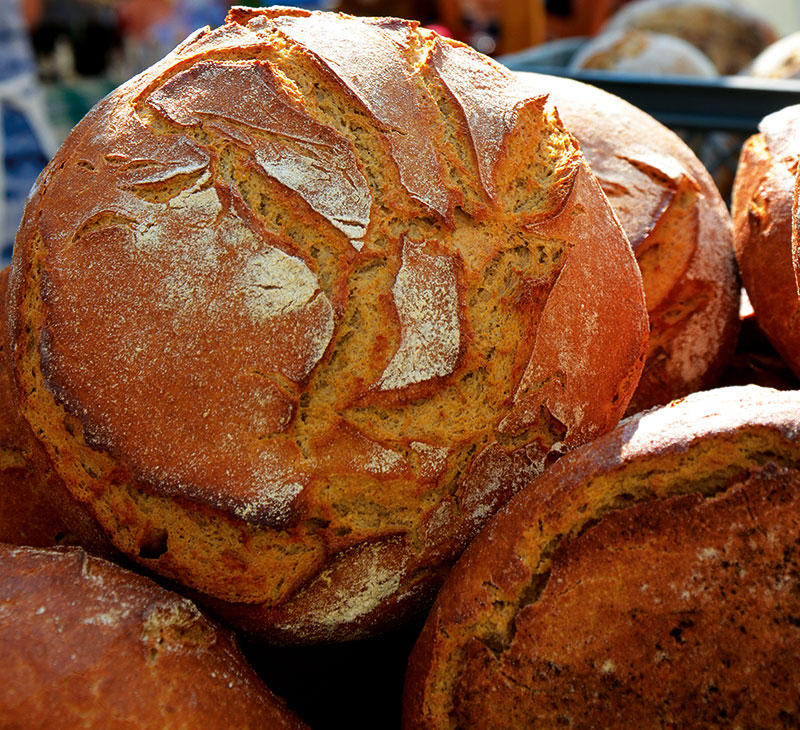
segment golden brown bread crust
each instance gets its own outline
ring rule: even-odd
[[[546,91],[568,129],[577,137],[579,144],[628,235],[642,273],[650,323],[650,335],[644,371],[627,411],[636,412],[714,385],[736,347],[739,325],[739,282],[732,242],[732,222],[726,206],[712,178],[688,146],[673,132],[642,111],[612,94],[567,78],[523,74],[538,88]]]
[[[56,537],[64,527],[57,522],[47,518],[54,513],[46,500],[31,498],[36,475],[24,457],[22,426],[17,414],[12,395],[10,360],[5,312],[5,298],[9,272],[7,268],[0,272],[0,542],[41,546],[56,544]]]
[[[0,644],[3,648],[4,680],[0,689],[0,712],[4,728],[119,728],[164,730],[175,728],[269,728],[299,730],[306,727],[261,681],[240,651],[231,632],[205,618],[191,602],[138,575],[75,548],[37,549],[0,545]]]
[[[13,394],[11,362],[6,313],[6,299],[9,271],[8,267],[0,272],[0,542],[41,547],[63,544],[85,544],[93,553],[110,557],[115,554],[110,544],[93,523],[73,503],[60,480],[48,464],[43,451],[31,434],[27,422],[19,415]]]
[[[800,308],[792,252],[793,203],[798,157],[796,141],[800,132],[800,106],[791,106],[766,117],[759,126],[759,133],[748,139],[742,149],[734,183],[732,210],[734,225],[734,246],[743,284],[747,292],[759,325],[774,347],[796,374],[800,377],[800,327],[796,326]]]
[[[778,728],[795,725],[800,717],[798,648],[800,501],[800,475],[797,468],[800,395],[750,386],[707,391],[627,419],[612,432],[568,454],[514,498],[471,544],[446,580],[409,661],[404,702],[405,728],[554,727],[562,723],[575,727],[651,728],[677,726]]]
[[[641,371],[647,327],[640,278],[624,234],[572,139],[544,106],[544,97],[474,51],[396,19],[362,19],[306,11],[234,9],[225,27],[196,33],[170,56],[102,101],[65,142],[34,193],[16,245],[10,292],[10,317],[21,412],[32,425],[68,490],[122,552],[188,588],[231,620],[278,641],[335,640],[376,631],[428,598],[448,565],[487,517],[551,457],[612,427],[624,411]]]

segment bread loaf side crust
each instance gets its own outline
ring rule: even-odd
[[[515,497],[475,539],[447,579],[412,654],[406,679],[404,728],[517,727],[569,717],[578,728],[609,724],[619,727],[657,726],[659,722],[690,723],[699,718],[711,728],[734,720],[761,727],[781,727],[782,718],[797,714],[793,656],[800,638],[786,623],[795,608],[797,517],[793,506],[800,497],[796,457],[800,432],[797,395],[749,386],[708,391],[625,420],[611,433],[570,453]],[[788,678],[773,683],[773,666],[781,666]],[[484,712],[483,721],[472,710],[479,695]]]
[[[709,173],[682,139],[648,115],[618,97],[570,79],[522,74],[546,92],[565,124],[575,136],[629,238],[642,272],[650,324],[650,336],[645,367],[627,412],[634,413],[713,386],[736,346],[739,324],[739,282],[733,248],[732,218]]]
[[[13,263],[10,308],[20,405],[66,487],[121,552],[181,584],[252,630],[280,641],[318,641],[370,633],[403,615],[403,605],[426,600],[448,565],[487,517],[555,454],[612,427],[623,412],[640,374],[647,331],[640,277],[624,235],[573,141],[544,106],[544,96],[521,87],[514,76],[473,51],[402,21],[294,11],[235,9],[223,28],[198,32],[168,57],[103,100],[65,142],[32,197]]]
[[[33,436],[27,422],[19,413],[15,397],[6,312],[6,301],[9,272],[8,267],[0,272],[0,542],[38,547],[45,547],[63,544],[83,544],[95,554],[111,558],[117,554],[108,540],[95,523],[76,505],[61,480],[49,464],[43,448]]]

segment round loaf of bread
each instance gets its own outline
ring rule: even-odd
[[[42,730],[56,727],[104,730],[115,728],[164,730],[190,728],[235,728],[297,730],[307,727],[267,688],[244,658],[231,632],[206,619],[193,603],[138,575],[102,559],[88,556],[81,548],[38,549],[0,544],[0,644],[3,648],[3,681],[0,685],[0,711],[3,727]]]
[[[588,40],[572,58],[569,64],[570,70],[599,70],[641,76],[685,76],[705,78],[713,78],[718,76],[715,66],[705,54],[689,42],[675,36],[634,29],[607,30]]]
[[[800,718],[800,626],[800,470],[800,395],[747,386],[706,391],[627,419],[611,433],[567,455],[517,495],[475,539],[448,577],[411,656],[406,682],[404,727],[415,730],[451,728],[571,727],[575,728],[734,727],[782,728],[796,726]]]
[[[785,79],[800,78],[800,30],[781,38],[763,50],[740,74],[764,78],[770,78]]]
[[[794,105],[765,117],[759,125],[759,133],[749,138],[742,149],[736,174],[731,207],[734,225],[734,245],[742,281],[759,325],[775,349],[798,376],[800,376],[800,328],[797,324],[800,307],[792,254],[793,218],[793,201],[800,149],[796,143],[800,138],[800,105]]]
[[[612,428],[624,411],[641,373],[648,327],[641,278],[625,235],[577,146],[539,92],[475,51],[406,22],[294,10],[240,8],[219,29],[198,31],[168,57],[103,100],[65,141],[33,193],[16,245],[9,290],[11,334],[20,409],[68,490],[123,553],[184,586],[230,621],[278,642],[340,640],[374,632],[428,601],[445,571],[486,518],[555,456]]]
[[[639,30],[675,36],[691,43],[711,60],[720,75],[735,74],[745,67],[762,51],[778,39],[777,32],[768,21],[757,12],[732,0],[636,0],[617,10],[602,31]]]
[[[597,88],[571,79],[522,73],[534,87],[546,91],[568,129],[577,137],[581,148],[628,236],[642,274],[650,325],[647,361],[627,413],[658,405],[714,385],[736,347],[739,325],[740,286],[732,242],[731,216],[711,176],[692,151],[674,132],[623,99]]]

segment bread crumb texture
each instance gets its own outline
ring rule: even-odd
[[[691,726],[783,728],[798,724],[798,684],[800,539],[797,395],[750,386],[709,391],[626,420],[609,434],[568,454],[509,503],[474,541],[448,578],[412,655],[406,678],[405,728],[619,727],[650,728]]]
[[[384,608],[430,594],[441,573],[490,514],[542,468],[546,459],[613,427],[623,412],[641,371],[647,328],[642,283],[626,238],[571,137],[537,94],[491,60],[408,22],[293,10],[237,8],[222,28],[200,30],[163,60],[104,99],[70,135],[32,194],[13,263],[10,320],[22,410],[66,486],[122,552],[206,597],[252,630],[286,641],[341,638],[371,631],[392,617]],[[341,585],[350,585],[359,599],[350,605]]]

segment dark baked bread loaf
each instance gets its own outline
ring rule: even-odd
[[[790,106],[763,119],[759,126],[759,133],[749,138],[742,149],[734,183],[732,210],[734,225],[734,244],[741,277],[759,325],[774,347],[796,374],[800,377],[800,327],[796,326],[800,308],[792,252],[793,220],[793,199],[800,153],[797,142],[800,137],[800,106]]]
[[[800,470],[800,395],[748,386],[707,391],[627,419],[615,431],[567,455],[522,491],[501,511],[472,543],[447,579],[410,658],[405,695],[406,729],[561,727],[587,728],[726,727],[786,728],[800,723],[800,627]]]
[[[577,137],[580,146],[626,231],[641,269],[650,321],[650,335],[645,368],[627,412],[632,413],[713,386],[736,347],[739,324],[740,286],[732,244],[731,216],[710,175],[691,150],[676,134],[625,100],[591,86],[570,79],[522,73],[535,87],[546,91],[568,129]]]
[[[48,729],[57,728],[165,730],[191,728],[301,729],[306,727],[261,681],[240,651],[231,633],[204,617],[194,604],[144,578],[97,557],[90,557],[80,548],[37,549],[0,544],[0,644],[3,656],[3,681],[0,686],[0,724],[4,728]]]
[[[123,553],[179,583],[236,624],[280,642],[341,639],[374,632],[427,601],[451,562],[489,515],[556,455],[615,426],[640,375],[648,326],[639,271],[619,224],[572,138],[546,104],[546,97],[477,52],[399,19],[365,19],[282,8],[232,11],[225,27],[197,32],[163,61],[111,94],[71,133],[35,189],[16,243],[10,290],[10,317],[20,408],[67,489]]]

